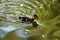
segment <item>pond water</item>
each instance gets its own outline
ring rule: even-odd
[[[59,12],[60,8],[60,2],[59,4],[58,0],[0,0],[0,40],[60,40],[60,10]],[[38,26],[37,27],[33,27],[33,24],[23,23],[18,22],[21,20],[17,19],[21,16],[33,17],[32,16],[33,14],[37,14],[38,16],[38,21],[37,22]]]

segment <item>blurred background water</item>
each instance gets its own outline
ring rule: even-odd
[[[60,1],[58,0],[0,0],[0,40],[60,40]],[[30,24],[20,23],[18,17],[21,16],[30,16],[30,18],[33,14],[37,14],[39,19],[39,23],[43,25],[38,25],[38,27],[36,28],[33,27],[32,24]]]

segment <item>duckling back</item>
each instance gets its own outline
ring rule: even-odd
[[[31,19],[27,17],[19,17],[20,22],[25,23],[31,23],[35,20],[33,19]]]

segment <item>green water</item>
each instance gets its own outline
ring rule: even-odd
[[[19,37],[16,36],[15,31],[9,32],[4,38],[0,38],[0,40],[60,40],[60,2],[59,4],[58,0],[0,0],[0,27],[6,27],[12,25],[19,27],[20,27],[24,24],[20,24],[18,21],[18,17],[20,16],[24,16],[29,15],[30,16],[31,15],[32,17],[33,14],[37,14],[39,18],[39,23],[43,25],[41,27],[39,24],[37,28],[34,28],[33,26],[29,27],[31,26],[26,27],[26,29],[30,30],[30,34],[33,36],[26,38],[28,39],[26,39]],[[26,23],[26,25],[27,25],[27,24]],[[23,27],[22,26],[22,28],[23,28]]]

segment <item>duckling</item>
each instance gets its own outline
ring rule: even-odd
[[[33,20],[39,19],[37,18],[39,17],[35,14],[31,17],[33,18],[25,17],[19,17],[20,21],[23,23],[29,23],[27,24],[32,23],[32,26],[36,28],[38,24]]]
[[[20,21],[23,23],[33,23],[35,19],[38,19],[38,17],[35,13],[32,17],[33,18],[25,17],[19,17]]]

